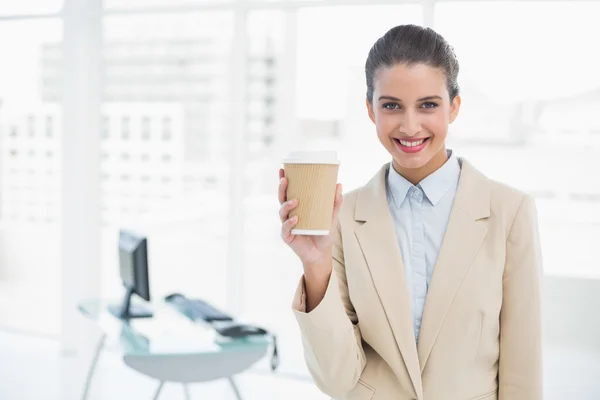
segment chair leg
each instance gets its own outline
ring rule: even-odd
[[[243,400],[238,387],[233,379],[233,377],[229,377],[227,378],[236,396],[237,400]]]
[[[157,389],[153,398],[153,400],[158,400],[158,398],[160,394],[165,382],[164,381],[160,381],[159,385]]]
[[[81,400],[87,400],[91,384],[100,355],[104,347],[107,335],[103,334],[97,345],[95,353],[89,368],[87,374],[82,395]]]
[[[185,399],[187,400],[191,400],[191,396],[189,390],[188,384],[184,383],[182,384],[184,391]]]

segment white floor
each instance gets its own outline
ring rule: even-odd
[[[79,359],[60,356],[57,343],[51,340],[0,332],[0,400],[74,400],[79,396],[89,355],[83,356]],[[546,368],[545,372],[546,400],[600,400],[600,353],[593,351],[583,351],[570,348],[546,347]],[[120,400],[151,399],[157,386],[155,382],[124,367],[116,355],[106,352],[100,361],[89,400]],[[238,376],[237,381],[245,400],[324,400],[328,398],[320,393],[309,380],[277,376],[258,371]],[[231,400],[235,399],[226,381],[212,383],[191,385],[192,400],[216,399]],[[172,384],[164,388],[159,399],[184,400],[182,386]]]

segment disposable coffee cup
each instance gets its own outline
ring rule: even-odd
[[[295,235],[328,235],[331,228],[338,172],[340,164],[336,152],[321,151],[313,152],[292,152],[283,160],[285,175],[288,181],[287,192],[287,199],[298,199],[298,206],[290,213],[290,217],[298,216],[298,221],[291,233]]]

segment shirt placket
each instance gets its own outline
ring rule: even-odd
[[[427,290],[427,272],[425,258],[423,215],[423,193],[419,187],[412,187],[410,193],[410,199],[411,213],[413,217],[412,230],[412,249],[411,260],[413,277],[413,300],[416,310],[413,310],[415,321],[414,331],[416,340],[418,341],[422,317]]]

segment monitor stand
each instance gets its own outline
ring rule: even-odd
[[[148,308],[141,305],[131,304],[131,298],[134,292],[133,288],[128,287],[126,291],[125,295],[121,304],[117,306],[115,305],[108,306],[109,312],[119,319],[126,320],[140,318],[150,318],[153,316],[152,311]]]

